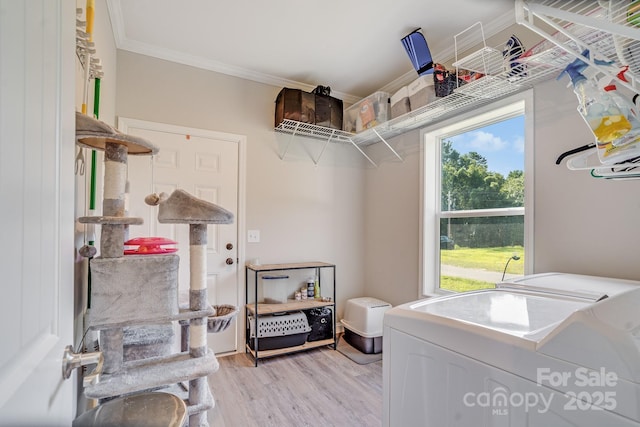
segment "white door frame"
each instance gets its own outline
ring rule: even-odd
[[[238,194],[236,222],[237,228],[236,240],[237,244],[237,270],[236,274],[237,284],[237,304],[239,308],[243,308],[244,295],[245,257],[245,241],[243,237],[246,233],[246,146],[247,136],[185,126],[181,126],[124,117],[118,117],[118,129],[127,134],[129,128],[138,128],[162,132],[184,135],[187,128],[191,136],[201,137],[221,140],[236,143],[238,147]],[[242,309],[237,317],[236,352],[227,354],[236,354],[244,351],[244,324],[239,324],[242,317]]]

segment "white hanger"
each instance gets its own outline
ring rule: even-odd
[[[566,165],[568,169],[573,170],[586,170],[595,168],[602,165],[597,155],[597,147],[593,146],[592,148],[567,156],[567,160]]]
[[[591,176],[595,178],[616,179],[640,179],[640,170],[612,171],[610,167],[606,169],[602,168],[603,169],[591,169]],[[640,167],[639,163],[637,167]]]
[[[567,168],[571,170],[595,170],[599,172],[612,169],[633,168],[640,168],[640,163],[630,161],[626,161],[608,165],[603,164],[598,157],[597,148],[594,147],[587,150],[571,155],[567,156]],[[636,171],[635,173],[639,173],[640,171]]]

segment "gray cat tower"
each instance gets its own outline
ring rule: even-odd
[[[101,224],[100,255],[90,261],[91,283],[91,306],[87,312],[87,327],[99,332],[99,345],[104,358],[103,371],[98,381],[85,387],[84,392],[87,398],[99,400],[103,404],[113,399],[156,390],[175,394],[186,403],[189,427],[208,426],[207,411],[215,405],[206,378],[220,367],[213,351],[207,347],[207,333],[224,331],[239,310],[232,306],[211,306],[208,301],[206,277],[207,224],[228,224],[233,222],[233,214],[217,205],[195,197],[180,189],[170,194],[150,195],[144,200],[151,205],[158,205],[158,222],[189,225],[190,234],[190,282],[188,302],[181,302],[178,293],[178,272],[179,258],[176,254],[124,255],[124,245],[127,226],[142,224],[142,218],[125,217],[125,193],[128,155],[154,155],[158,149],[144,139],[122,133],[104,123],[82,114],[76,113],[76,140],[78,145],[105,151],[103,215],[78,218],[81,224]],[[174,327],[181,324],[180,352],[174,350]]]

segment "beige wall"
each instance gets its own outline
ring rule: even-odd
[[[566,79],[560,82],[552,80],[535,87],[534,96],[535,119],[534,130],[535,171],[534,218],[534,272],[556,271],[640,280],[640,265],[637,261],[637,245],[640,235],[637,223],[640,216],[640,200],[638,196],[638,181],[617,181],[592,178],[587,171],[569,171],[564,164],[557,166],[554,161],[564,151],[592,142],[590,132],[576,111],[577,104],[573,92],[566,88]],[[367,294],[387,301],[394,305],[416,299],[419,292],[419,264],[418,241],[419,236],[420,158],[417,148],[419,133],[415,131],[392,140],[392,146],[404,155],[404,163],[383,162],[378,169],[367,170],[365,185],[366,236],[365,265]]]
[[[566,77],[562,82],[550,81],[536,89],[535,156],[536,163],[535,264],[536,271],[563,271],[640,280],[640,271],[637,250],[640,233],[637,222],[640,217],[639,180],[617,181],[592,178],[587,171],[569,171],[564,164],[556,167],[555,162],[558,155],[567,150],[592,142],[590,131],[576,111],[577,104],[575,96],[571,90],[565,87],[567,83]]]
[[[313,140],[295,140],[284,161],[279,156],[290,139],[288,135],[274,133],[273,127],[275,99],[280,88],[257,83],[119,50],[117,60],[118,77],[116,110],[118,116],[224,132],[246,136],[246,229],[260,229],[261,243],[246,243],[246,236],[241,236],[239,244],[246,244],[246,260],[260,258],[261,264],[303,261],[324,261],[337,264],[338,314],[342,313],[344,300],[365,294],[364,270],[364,175],[362,171],[362,158],[351,146],[330,144],[317,166],[311,161],[305,150],[317,156],[323,143]]]
[[[317,259],[337,263],[338,269],[340,314],[345,300],[354,296],[369,295],[396,304],[416,299],[419,294],[419,175],[418,130],[391,140],[393,145],[405,158],[399,163],[380,143],[368,150],[374,159],[381,160],[377,169],[369,167],[349,146],[331,146],[317,167],[309,160],[299,139],[294,141],[292,152],[283,161],[277,156],[290,137],[273,132],[273,102],[280,89],[126,52],[118,52],[117,115],[247,135],[247,169],[246,228],[261,230],[262,243],[246,245],[246,259],[259,257],[263,263]],[[632,197],[637,182],[605,181],[592,178],[585,172],[575,172],[554,163],[560,152],[589,142],[589,133],[575,110],[575,97],[563,82],[550,81],[535,89],[536,120],[535,125],[535,272],[560,271],[640,279],[640,265],[634,261],[634,243],[638,234],[635,223],[640,211],[640,203]],[[318,151],[319,143],[311,141],[306,148]]]
[[[367,151],[375,158],[383,160],[377,169],[367,169],[365,199],[366,223],[365,273],[367,294],[394,305],[418,299],[419,295],[419,254],[420,168],[420,158],[418,144],[420,132],[416,130],[394,138],[390,143],[401,155],[403,162],[394,159],[388,150],[379,143]]]
[[[367,150],[375,160],[382,160],[377,168],[371,168],[351,147],[332,145],[316,167],[306,154],[318,154],[322,143],[295,139],[285,161],[278,157],[291,137],[273,132],[274,100],[280,88],[243,80],[144,56],[121,51],[117,55],[117,115],[238,134],[247,136],[246,228],[261,230],[261,244],[246,244],[246,259],[260,258],[262,263],[310,260],[322,260],[337,263],[339,315],[346,299],[363,295],[374,296],[396,305],[419,297],[419,242],[420,162],[418,148],[419,131],[413,131],[393,139],[392,144],[405,158],[398,163],[380,143]],[[535,89],[535,238],[535,272],[558,271],[640,279],[640,265],[635,262],[634,245],[638,233],[635,224],[640,205],[633,196],[636,182],[607,181],[591,178],[587,172],[576,172],[555,164],[555,158],[563,151],[590,142],[589,132],[575,111],[575,97],[563,82],[549,81]]]

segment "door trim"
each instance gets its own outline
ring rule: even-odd
[[[199,128],[186,127],[119,116],[117,120],[118,128],[121,132],[128,133],[129,128],[138,128],[151,131],[156,131],[181,135],[188,135],[214,139],[236,143],[238,154],[238,174],[237,178],[238,186],[238,195],[236,213],[237,234],[236,238],[237,246],[236,274],[237,284],[237,304],[240,309],[244,298],[244,287],[245,241],[243,237],[246,233],[246,152],[247,136],[228,133]],[[236,351],[224,354],[235,354],[244,352],[244,348],[240,348],[244,340],[244,331],[242,326],[237,322]],[[241,315],[236,318],[240,319]]]

